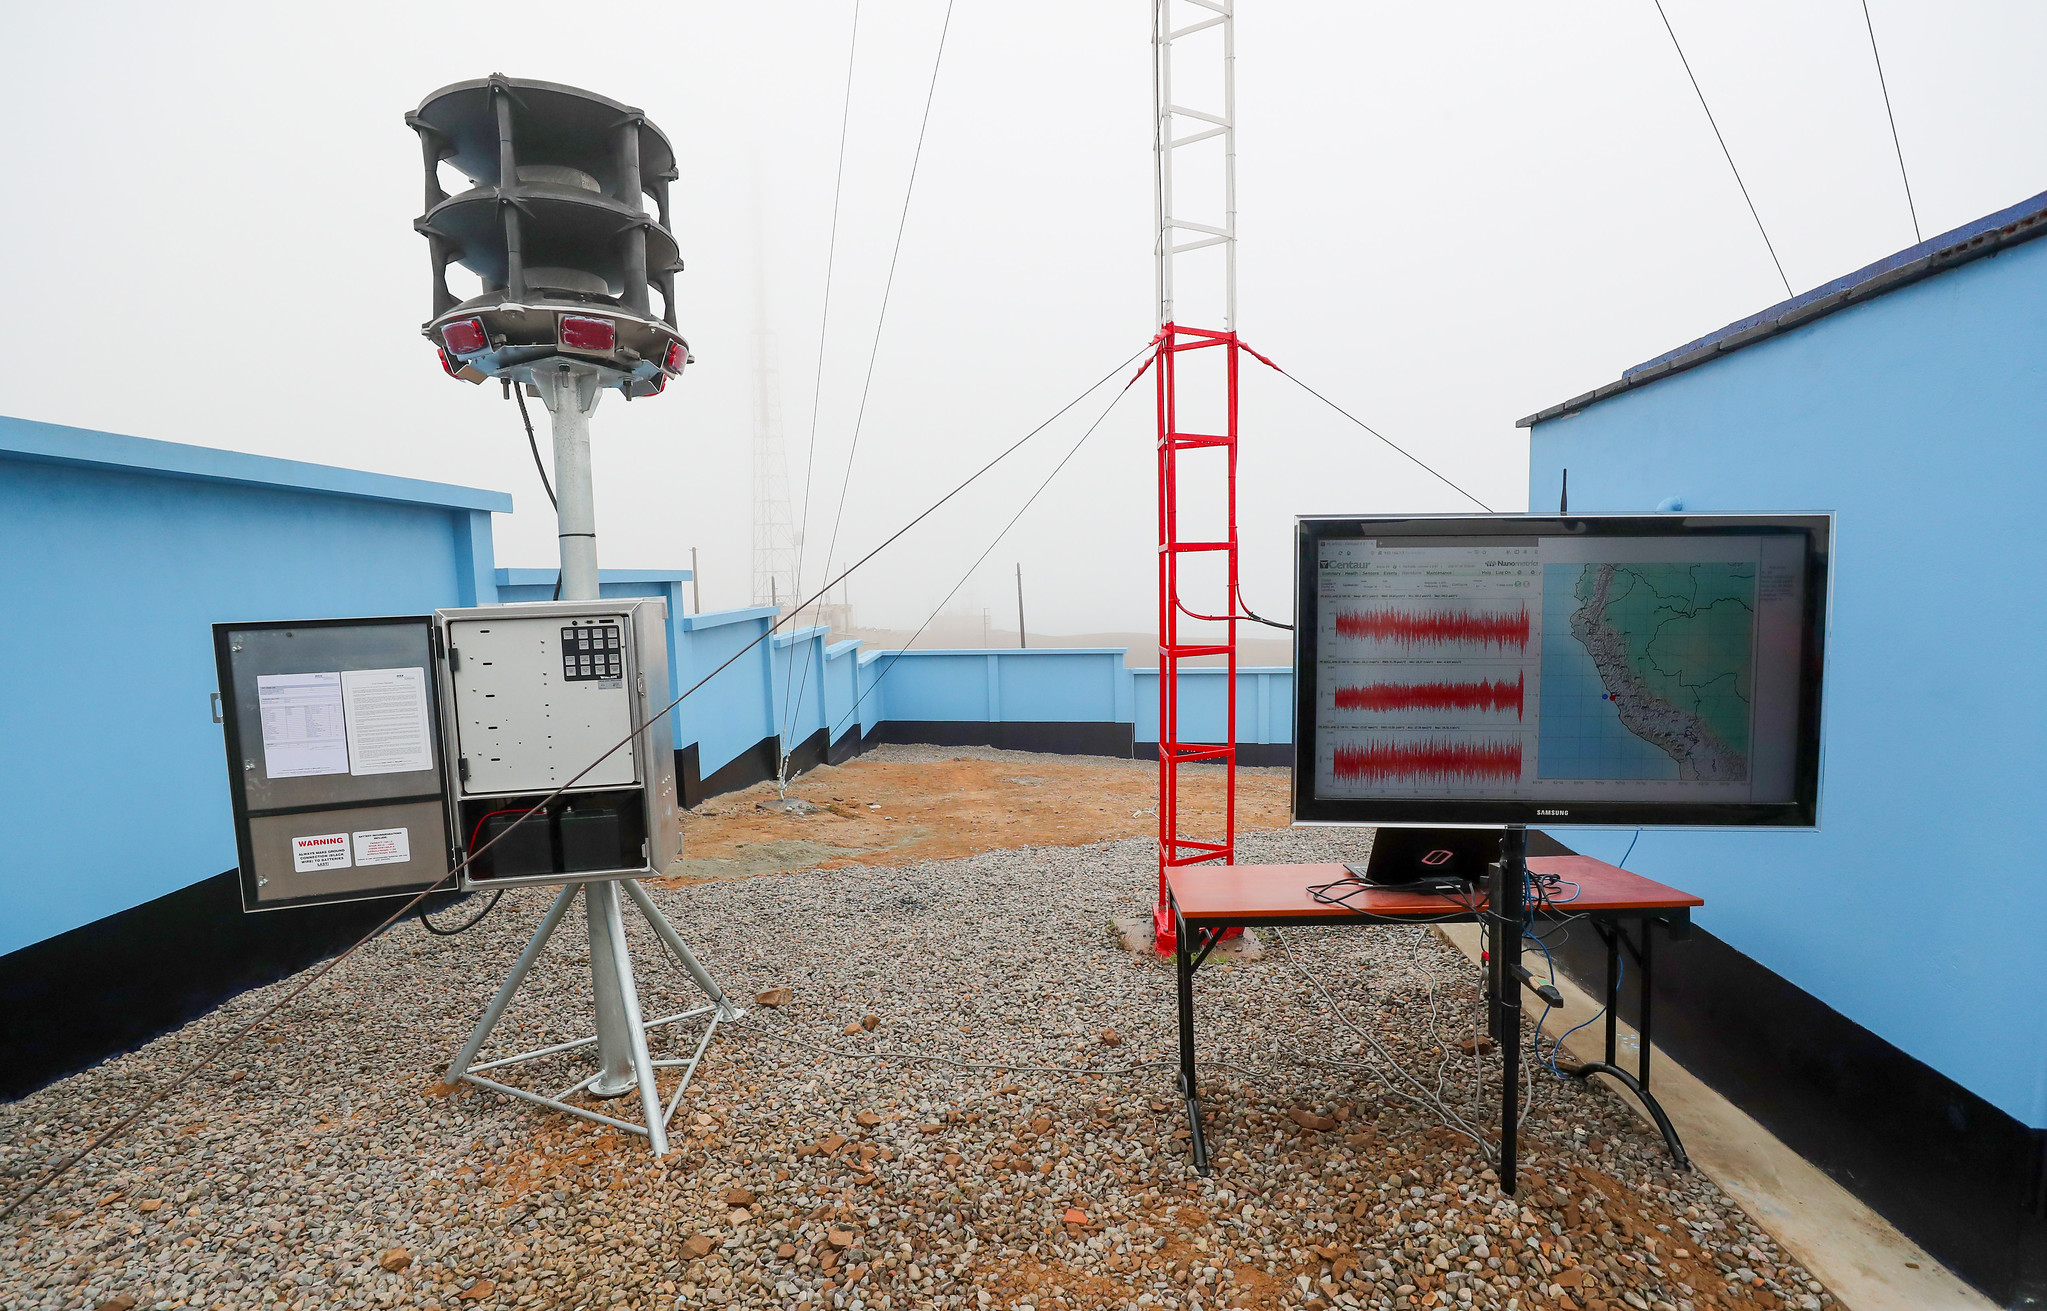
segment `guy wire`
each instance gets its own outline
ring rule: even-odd
[[[384,930],[422,905],[427,897],[452,880],[492,846],[560,796],[642,732],[646,732],[698,690],[767,639],[803,609],[801,605],[789,616],[776,619],[766,630],[663,707],[643,725],[606,750],[570,780],[517,817],[499,833],[464,856],[453,868],[422,890],[372,930],[326,963],[246,1026],[218,1044],[180,1076],[146,1093],[132,1111],[61,1165],[51,1168],[24,1192],[0,1207],[0,1223],[99,1148],[133,1127],[150,1108],[193,1078]],[[1036,427],[1018,439],[848,567],[803,605],[810,604],[864,565],[1023,446],[1137,359],[1146,347],[1134,352]]]

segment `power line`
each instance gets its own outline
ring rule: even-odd
[[[1907,173],[1894,115],[1867,1],[1862,0],[1862,8],[1892,136],[1915,236],[1915,244],[1923,240]]]
[[[1652,0],[1680,58],[1689,79],[1750,211],[1783,284],[1788,297],[1795,295],[1746,185],[1742,178],[1695,75],[1665,12],[1661,0]]]
[[[949,602],[999,544],[1104,421],[1137,379],[1133,377],[1116,395],[992,540],[906,642],[887,663],[866,690],[861,692],[843,718],[828,734],[828,740],[850,723],[867,694],[877,688]]]
[[[797,535],[792,591],[800,597],[804,558],[803,540],[806,534],[813,481],[816,438],[822,387],[822,372],[828,335],[830,303],[836,252],[836,236],[841,204],[843,176],[850,112],[850,98],[855,61],[860,3],[854,2],[837,162],[820,328],[806,459],[803,505]],[[788,724],[792,713],[786,688],[781,727]],[[782,774],[786,767],[786,753],[778,764],[778,785],[787,782]],[[829,571],[830,561],[827,556],[824,567]]]
[[[1489,513],[1495,512],[1489,505],[1330,399],[1274,362],[1248,347],[1244,347],[1254,357],[1320,401],[1447,486]],[[1269,624],[1275,628],[1285,625]],[[1254,620],[1261,623],[1270,623],[1264,620]]]
[[[840,529],[855,458],[858,448],[906,226],[949,29],[954,0],[948,0],[938,42],[894,243],[852,435],[832,530],[825,555],[825,567],[829,571]],[[811,646],[806,642],[801,680],[796,691],[796,705],[800,706],[811,665]],[[789,753],[785,748],[777,775],[786,782]]]

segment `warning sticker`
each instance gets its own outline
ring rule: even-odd
[[[352,835],[354,858],[356,866],[368,866],[403,863],[409,862],[409,829],[401,828],[356,832]]]
[[[350,834],[335,834],[294,837],[292,843],[294,872],[304,873],[349,868],[352,864],[350,850]]]

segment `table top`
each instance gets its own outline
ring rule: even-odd
[[[1369,886],[1346,898],[1347,906],[1320,903],[1307,889],[1349,878],[1343,864],[1199,865],[1168,870],[1167,881],[1184,921],[1197,924],[1235,924],[1267,919],[1304,921],[1353,919],[1360,912],[1374,916],[1421,919],[1465,918],[1485,905],[1483,888],[1470,897],[1452,898]],[[1552,900],[1565,913],[1685,910],[1705,904],[1702,899],[1588,856],[1528,857],[1530,873],[1556,876],[1563,881]]]

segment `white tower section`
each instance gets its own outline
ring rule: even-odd
[[[1219,323],[1224,332],[1236,327],[1236,213],[1234,113],[1234,0],[1152,0],[1154,30],[1156,279],[1159,322]],[[1186,261],[1189,252],[1218,247],[1215,254]]]

